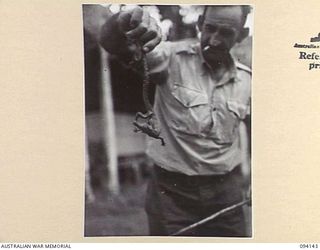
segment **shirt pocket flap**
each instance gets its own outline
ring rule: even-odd
[[[227,101],[227,106],[229,111],[233,112],[235,115],[241,119],[244,119],[247,113],[247,105],[238,102],[236,101],[231,100]]]
[[[208,98],[206,94],[198,90],[189,88],[181,85],[175,84],[172,93],[176,100],[184,106],[188,108],[200,105],[203,105],[208,104]]]

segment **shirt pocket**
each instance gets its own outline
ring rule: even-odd
[[[229,100],[225,103],[217,103],[215,108],[212,112],[212,117],[214,125],[212,130],[214,139],[217,143],[222,144],[232,144],[236,137],[238,133],[238,128],[240,121],[244,119],[246,115],[247,111],[247,105],[244,104],[236,100]]]
[[[174,108],[176,113],[173,120],[171,120],[171,127],[176,130],[186,134],[195,135],[199,136],[201,132],[206,125],[211,122],[209,103],[208,97],[206,93],[201,90],[196,89],[192,88],[179,84],[174,84],[171,92],[174,99],[175,106]]]

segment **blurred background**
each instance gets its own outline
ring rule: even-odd
[[[146,144],[145,135],[140,133],[134,133],[132,123],[136,112],[144,110],[142,98],[142,80],[137,74],[123,67],[98,45],[98,39],[101,26],[114,14],[123,9],[133,8],[137,5],[130,5],[112,4],[100,5],[84,4],[83,9],[85,88],[86,155],[86,171],[85,228],[84,236],[139,236],[148,235],[148,228],[146,215],[144,211],[144,200],[147,181],[150,175],[152,163],[145,154]],[[204,6],[178,5],[139,5],[148,11],[157,21],[163,32],[163,40],[175,41],[188,38],[199,38],[199,33],[196,26],[199,14],[203,12]],[[250,29],[250,36],[232,50],[232,54],[244,64],[251,67],[251,60],[253,20],[252,13],[250,13],[246,24]],[[245,207],[247,214],[248,234],[251,234],[251,220],[249,208]]]

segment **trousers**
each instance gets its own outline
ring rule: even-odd
[[[218,211],[243,200],[242,179],[241,170],[239,166],[229,173],[224,175],[200,176],[190,176],[165,170],[155,164],[153,173],[147,188],[146,203],[146,210],[148,219],[150,236],[167,236],[172,234],[183,228],[201,220],[209,216]],[[248,237],[246,227],[244,212],[242,206],[216,218],[192,230],[186,232],[181,236],[197,236],[220,237]]]

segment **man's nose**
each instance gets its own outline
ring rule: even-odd
[[[221,41],[220,41],[218,33],[217,32],[213,34],[212,34],[209,41],[209,45],[213,47],[216,47],[220,45],[221,43]]]

